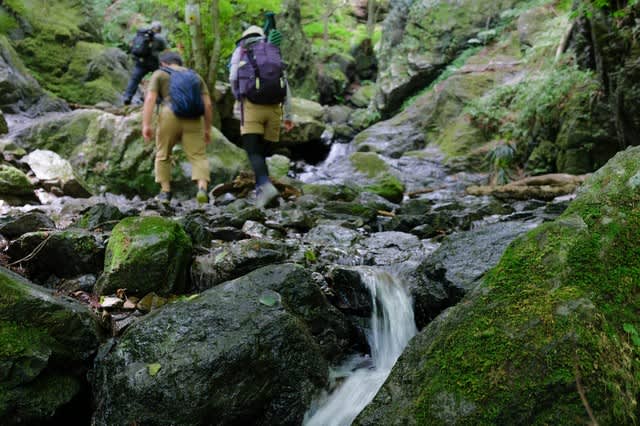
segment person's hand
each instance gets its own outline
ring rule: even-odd
[[[289,120],[285,120],[284,122],[284,126],[285,132],[288,132],[292,130],[295,126],[293,122],[294,121]]]
[[[204,133],[204,141],[206,145],[210,144],[211,142],[211,131],[209,130],[205,130]]]
[[[150,142],[152,140],[153,136],[153,130],[151,126],[149,125],[143,125],[143,128],[142,133],[143,137],[146,142]]]

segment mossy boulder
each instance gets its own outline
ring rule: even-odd
[[[375,94],[375,84],[370,82],[366,82],[357,89],[349,99],[350,103],[359,108],[365,108],[369,105]]]
[[[106,191],[128,195],[153,196],[158,192],[159,188],[155,182],[153,171],[153,144],[144,142],[141,133],[141,113],[136,112],[127,116],[119,116],[96,110],[80,110],[61,116],[55,116],[43,119],[15,134],[15,141],[30,151],[36,149],[52,150],[70,162],[74,170],[86,183],[91,191],[98,192]],[[250,168],[245,152],[227,140],[220,132],[213,128],[212,143],[207,146],[207,153],[211,168],[211,183],[215,184],[225,182],[232,178],[241,170]],[[173,153],[179,166],[172,169],[173,190],[179,195],[191,196],[196,186],[191,182],[190,166],[183,153],[181,145],[177,145]]]
[[[323,124],[324,108],[318,103],[300,98],[292,98],[292,117],[295,127],[289,132],[281,132],[281,142],[291,144],[303,144],[308,142],[319,141],[326,126]]]
[[[276,179],[280,179],[287,176],[290,169],[291,161],[288,157],[281,155],[277,154],[267,158],[267,163],[269,171],[270,176]]]
[[[378,109],[386,114],[399,108],[404,99],[436,78],[440,71],[467,47],[467,41],[481,31],[487,30],[487,23],[497,23],[496,17],[503,11],[517,4],[519,0],[491,0],[479,2],[474,0],[443,0],[435,1],[396,2],[385,21],[379,57],[378,92],[376,98]]]
[[[52,292],[37,286],[0,266],[0,423],[8,425],[29,424],[47,424],[66,405],[70,405],[79,413],[84,411],[82,404],[90,403],[89,399],[80,401],[80,406],[74,406],[72,402],[82,391],[86,391],[86,374],[99,344],[101,331],[97,320],[86,307],[68,298],[57,296]]]
[[[129,60],[126,54],[119,49],[106,47],[102,44],[80,41],[75,44],[72,50],[66,73],[61,77],[56,86],[48,88],[62,98],[85,105],[91,105],[101,102],[118,103],[129,78]]]
[[[333,104],[342,98],[343,94],[347,87],[349,81],[340,64],[335,62],[329,62],[319,66],[318,78],[319,102],[324,105]]]
[[[29,29],[13,39],[13,44],[27,67],[31,70],[41,86],[58,96],[75,103],[92,104],[102,101],[115,102],[126,84],[128,76],[128,62],[126,54],[119,49],[106,47],[100,44],[99,5],[71,0],[64,0],[43,4],[35,0],[18,1],[10,0],[3,5],[18,21],[20,27]]]
[[[403,183],[394,175],[389,171],[389,167],[385,162],[378,154],[371,152],[356,152],[350,156],[350,160],[355,170],[367,177],[371,182],[365,185],[364,189],[370,192],[377,194],[394,203],[398,203],[402,200],[405,187]]]
[[[20,203],[20,200],[31,200],[35,198],[33,191],[34,189],[33,185],[27,176],[20,169],[2,164],[4,165],[0,165],[0,197],[12,204]]]
[[[0,104],[0,109],[9,112],[15,113],[30,110],[40,102],[43,107],[37,109],[44,110],[64,109],[62,105],[58,105],[59,108],[47,108],[51,99],[45,93],[37,81],[32,76],[6,37],[0,32],[0,71]],[[2,9],[0,5],[0,16],[1,18]]]
[[[313,195],[327,201],[342,201],[351,202],[359,195],[362,190],[360,187],[352,184],[338,184],[334,185],[322,184],[304,184],[302,188],[303,193]]]
[[[129,294],[142,296],[150,292],[163,296],[178,293],[185,290],[191,257],[192,245],[191,240],[180,225],[172,220],[160,217],[130,217],[122,220],[113,230],[107,246],[103,274],[96,285],[96,294],[111,294],[120,288],[126,288]]]
[[[543,224],[509,246],[497,266],[490,271],[481,284],[458,305],[447,311],[427,327],[412,341],[379,394],[354,424],[511,424],[515,423],[546,424],[586,423],[590,421],[585,405],[585,400],[600,424],[633,424],[638,422],[637,397],[640,392],[640,342],[637,312],[640,306],[637,288],[640,277],[640,246],[636,237],[640,231],[640,214],[636,206],[640,200],[640,148],[634,147],[618,154],[588,180],[563,215],[553,222]]]

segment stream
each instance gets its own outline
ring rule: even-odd
[[[371,401],[384,383],[395,363],[412,337],[417,333],[412,305],[410,296],[400,280],[388,272],[368,268],[363,270],[363,280],[371,295],[373,310],[370,320],[370,327],[367,331],[367,340],[371,349],[371,358],[361,355],[353,357],[332,372],[332,381],[338,385],[331,393],[320,396],[314,403],[305,417],[304,426],[337,426],[350,425],[357,416]]]

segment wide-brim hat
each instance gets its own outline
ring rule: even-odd
[[[264,37],[264,32],[262,28],[258,26],[254,25],[252,25],[243,32],[241,38],[237,41],[240,41],[251,36],[259,36]]]

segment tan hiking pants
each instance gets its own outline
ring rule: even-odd
[[[156,139],[155,174],[155,182],[171,182],[171,152],[174,145],[181,142],[188,161],[192,164],[192,180],[210,180],[210,173],[209,162],[206,153],[206,146],[204,142],[204,135],[203,118],[195,119],[185,119],[177,118],[168,106],[162,105],[160,111]]]

